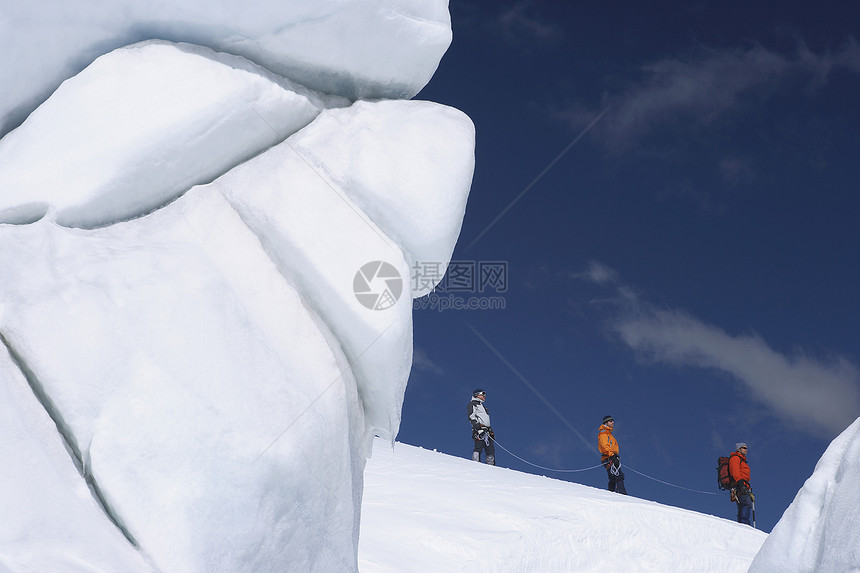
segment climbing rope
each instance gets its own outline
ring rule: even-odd
[[[590,467],[579,469],[559,469],[542,466],[531,462],[513,453],[495,439],[493,439],[495,444],[510,455],[524,463],[536,468],[549,471],[564,473],[572,473],[583,472],[603,467],[603,464],[598,464]],[[719,493],[711,492],[689,488],[668,482],[651,476],[637,470],[625,464],[623,467],[641,476],[659,483],[687,491],[697,493],[708,495],[722,495]]]
[[[633,468],[628,465],[624,465],[625,468],[630,470],[646,478],[669,486],[688,491],[702,494],[711,495],[722,495],[719,493],[711,492],[693,489],[678,485],[658,479],[643,473]]]
[[[579,469],[559,469],[546,467],[535,464],[518,456],[506,448],[495,439],[493,439],[494,443],[506,452],[515,458],[531,466],[544,470],[565,473],[583,472],[602,467],[602,463],[591,467]]]

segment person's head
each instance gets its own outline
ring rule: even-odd
[[[735,447],[735,451],[744,455],[746,455],[748,448],[747,444],[743,442],[739,442],[741,443],[737,443]]]
[[[614,420],[612,416],[610,415],[605,415],[602,422],[605,426],[613,427],[614,425]]]
[[[475,389],[473,392],[472,396],[483,401],[486,398],[486,394],[484,390],[480,389]]]

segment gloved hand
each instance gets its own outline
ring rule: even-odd
[[[484,434],[486,431],[486,429],[485,428],[481,428],[477,430],[477,433],[478,437],[482,439]]]
[[[750,498],[753,503],[755,501],[755,497],[753,493],[751,491],[750,494]]]

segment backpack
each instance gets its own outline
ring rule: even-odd
[[[730,457],[724,457],[722,456],[718,458],[717,474],[718,487],[722,490],[730,490],[736,485],[730,474],[729,469],[729,463]]]

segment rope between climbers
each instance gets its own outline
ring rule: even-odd
[[[503,450],[515,458],[533,467],[548,471],[564,473],[572,473],[583,472],[603,467],[603,464],[598,464],[590,467],[579,469],[561,469],[551,468],[535,464],[516,455],[505,447],[495,439],[492,441]],[[623,467],[641,476],[665,485],[692,492],[709,495],[721,495],[720,493],[710,492],[689,488],[671,483],[648,475],[635,469],[628,465],[624,464]]]
[[[722,495],[719,493],[717,493],[693,489],[681,486],[664,481],[645,474],[627,465],[622,466],[646,478],[669,486],[688,491],[702,494],[713,495]]]
[[[543,470],[566,473],[583,472],[602,467],[602,463],[591,467],[579,469],[559,469],[546,467],[535,464],[518,456],[506,448],[496,440],[492,439],[494,443],[506,452],[517,459],[529,465]]]

